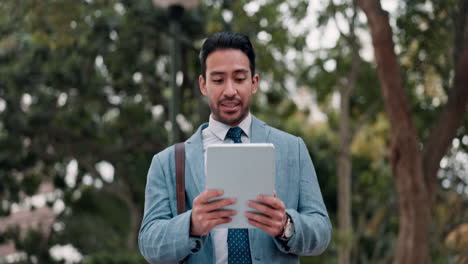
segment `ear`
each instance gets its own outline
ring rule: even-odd
[[[259,75],[257,74],[255,74],[252,79],[252,89],[251,93],[254,94],[257,92],[259,81]]]
[[[199,77],[198,83],[199,81],[199,87],[202,94],[202,95],[207,96],[206,81],[201,74]]]

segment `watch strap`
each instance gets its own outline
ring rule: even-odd
[[[290,229],[293,228],[293,223],[291,218],[288,213],[287,215],[286,213],[287,218],[286,223],[284,227],[283,232],[278,238],[283,241],[287,241],[291,237],[293,232],[289,232]]]

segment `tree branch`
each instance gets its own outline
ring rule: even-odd
[[[464,44],[467,40],[468,36],[468,0],[460,0],[460,7],[454,22],[455,26],[454,33],[455,31],[454,42],[454,61],[456,66],[459,58],[463,51]]]
[[[403,85],[401,77],[401,72],[397,57],[394,51],[394,43],[392,37],[392,30],[388,21],[388,13],[381,8],[380,1],[370,0],[357,0],[358,4],[366,14],[371,32],[372,40],[375,52],[374,52],[377,65],[378,74],[382,88],[385,105],[390,121],[393,127],[392,130],[398,135],[398,131],[410,131],[411,134],[416,135],[416,131],[410,113],[410,107],[403,89]]]
[[[465,73],[468,68],[468,43],[467,43],[462,53],[457,66],[455,76],[454,85],[448,99],[448,101],[431,130],[430,136],[428,137],[423,154],[423,162],[425,179],[429,186],[432,194],[436,181],[436,175],[439,168],[440,161],[446,153],[451,141],[456,135],[456,131],[466,114],[468,99],[468,74]]]
[[[378,100],[374,102],[367,109],[365,113],[362,115],[360,117],[355,123],[352,128],[352,133],[354,136],[356,132],[369,120],[372,114],[376,114],[375,113],[381,104],[382,102],[379,100]]]
[[[439,166],[440,161],[446,153],[451,141],[456,135],[456,131],[462,122],[465,115],[468,101],[468,75],[465,73],[468,68],[468,0],[461,0],[458,14],[456,15],[454,45],[454,55],[455,75],[452,90],[449,95],[448,101],[433,126],[424,148],[423,155],[423,168],[426,182],[430,188],[429,190],[432,194],[437,181],[436,176]]]

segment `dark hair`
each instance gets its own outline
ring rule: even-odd
[[[224,32],[213,34],[213,35],[207,38],[203,44],[202,48],[199,55],[202,71],[202,76],[206,79],[206,60],[209,54],[217,50],[222,49],[234,49],[239,50],[247,56],[249,60],[250,67],[252,78],[255,73],[255,53],[252,45],[248,37],[244,35],[238,33]]]

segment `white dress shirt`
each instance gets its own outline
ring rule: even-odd
[[[233,143],[232,139],[225,139],[226,135],[228,131],[231,127],[212,118],[212,115],[210,115],[208,127],[202,131],[203,145],[204,155],[205,173],[206,171],[206,149],[209,145],[214,144]],[[216,264],[228,264],[228,247],[227,242],[228,228],[219,228],[211,230],[215,252],[216,260]],[[238,125],[243,131],[241,138],[242,143],[250,143],[250,130],[252,119],[250,112],[245,119]]]

